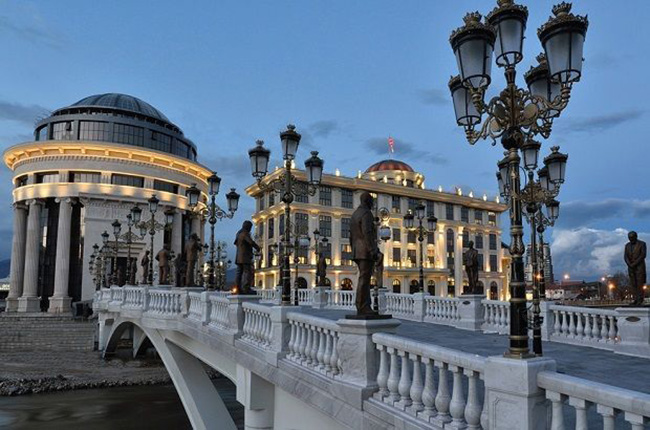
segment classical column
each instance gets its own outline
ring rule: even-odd
[[[199,241],[202,236],[201,231],[201,221],[200,216],[196,214],[192,214],[191,217],[191,234],[195,234],[199,237]]]
[[[72,200],[69,198],[62,199],[57,199],[59,206],[55,269],[54,290],[53,296],[49,298],[49,305],[48,312],[53,313],[70,313],[71,299],[68,294],[70,256],[71,227],[72,207]]]
[[[24,284],[23,293],[18,302],[18,312],[40,312],[40,300],[38,296],[39,249],[40,245],[40,219],[42,202],[32,199],[29,203],[29,210],[26,234],[24,272]]]
[[[10,280],[11,280],[10,289],[6,301],[6,312],[16,312],[18,309],[18,300],[22,294],[23,290],[23,284],[25,257],[25,243],[27,212],[27,206],[21,203],[16,203],[14,206],[14,215],[12,251],[11,259]]]
[[[454,252],[454,261],[455,265],[454,269],[455,273],[455,296],[457,297],[463,294],[463,275],[464,271],[463,262],[463,226],[458,226],[456,232]]]
[[[182,236],[183,232],[182,225],[182,213],[177,209],[174,214],[172,226],[171,241],[171,247],[175,255],[177,256],[182,254]]]

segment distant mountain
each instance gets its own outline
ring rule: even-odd
[[[10,272],[10,259],[6,259],[4,260],[0,260],[0,278],[4,278],[9,276]]]

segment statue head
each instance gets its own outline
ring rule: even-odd
[[[469,249],[473,249],[474,245],[474,242],[470,240],[468,243],[468,247]]]
[[[637,232],[633,231],[630,231],[628,234],[628,238],[631,243],[636,243],[638,238]]]
[[[151,251],[147,250],[146,249],[145,256],[147,256],[151,253],[149,252]]]
[[[249,232],[252,230],[252,226],[253,226],[252,222],[249,220],[247,220],[243,222],[242,227],[243,230]]]
[[[361,206],[365,207],[369,209],[372,209],[373,205],[373,198],[371,194],[367,192],[363,192],[360,197]]]

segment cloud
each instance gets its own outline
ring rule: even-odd
[[[328,138],[331,134],[339,130],[339,125],[337,121],[333,120],[320,120],[322,121],[317,121],[311,124],[307,127],[307,131],[314,137],[321,138]]]
[[[422,103],[429,105],[439,105],[437,106],[447,105],[451,103],[450,97],[448,93],[439,89],[418,90],[418,97]]]
[[[566,120],[559,128],[565,132],[584,133],[593,134],[611,129],[625,123],[636,120],[644,115],[645,111],[641,109],[630,109],[630,110],[589,117],[576,118],[574,117]]]
[[[63,36],[46,27],[43,20],[38,16],[33,16],[32,22],[20,24],[12,21],[8,16],[0,16],[0,31],[12,34],[35,44],[45,45],[52,48],[61,49],[64,45],[65,40]]]
[[[557,279],[561,273],[570,273],[573,279],[583,278],[587,280],[596,279],[604,275],[627,270],[623,258],[624,247],[628,240],[627,236],[628,230],[621,228],[617,228],[613,230],[604,230],[583,227],[572,230],[562,229],[555,229],[552,234],[551,253]],[[645,241],[650,240],[650,233],[640,233],[639,238]]]
[[[33,127],[35,121],[40,117],[47,115],[50,111],[46,108],[39,105],[26,105],[4,101],[0,101],[0,119],[16,121]]]
[[[433,153],[416,148],[412,143],[395,138],[395,150],[399,157],[405,156],[403,158],[418,159],[432,164],[445,165],[450,161],[439,153]],[[377,137],[366,140],[365,145],[369,150],[379,155],[386,155],[388,152],[388,147],[387,138],[383,137]]]
[[[632,218],[636,219],[645,218],[650,218],[650,200],[623,199],[619,198],[612,198],[599,201],[574,201],[561,204],[561,214],[560,219],[563,227],[570,227],[587,226],[601,220],[619,218]]]

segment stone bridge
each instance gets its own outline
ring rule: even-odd
[[[169,372],[194,429],[232,429],[236,427],[203,367],[206,363],[236,384],[237,400],[244,406],[246,429],[528,429],[647,428],[650,416],[650,375],[644,371],[650,362],[645,358],[614,354],[627,329],[624,322],[584,310],[559,313],[546,337],[557,336],[560,342],[544,342],[546,357],[517,360],[502,357],[508,338],[497,334],[504,319],[485,315],[501,315],[500,305],[478,299],[456,303],[417,295],[412,299],[387,295],[379,302],[402,319],[366,321],[344,319],[345,312],[334,308],[350,306],[350,300],[316,289],[299,300],[310,305],[286,307],[274,305],[272,295],[245,296],[199,290],[125,286],[97,291],[94,306],[99,318],[99,347],[105,356],[112,354],[124,333],[132,333],[134,354],[149,342],[155,347]],[[643,342],[638,342],[632,352],[643,349]],[[461,306],[480,308],[469,311]]]

